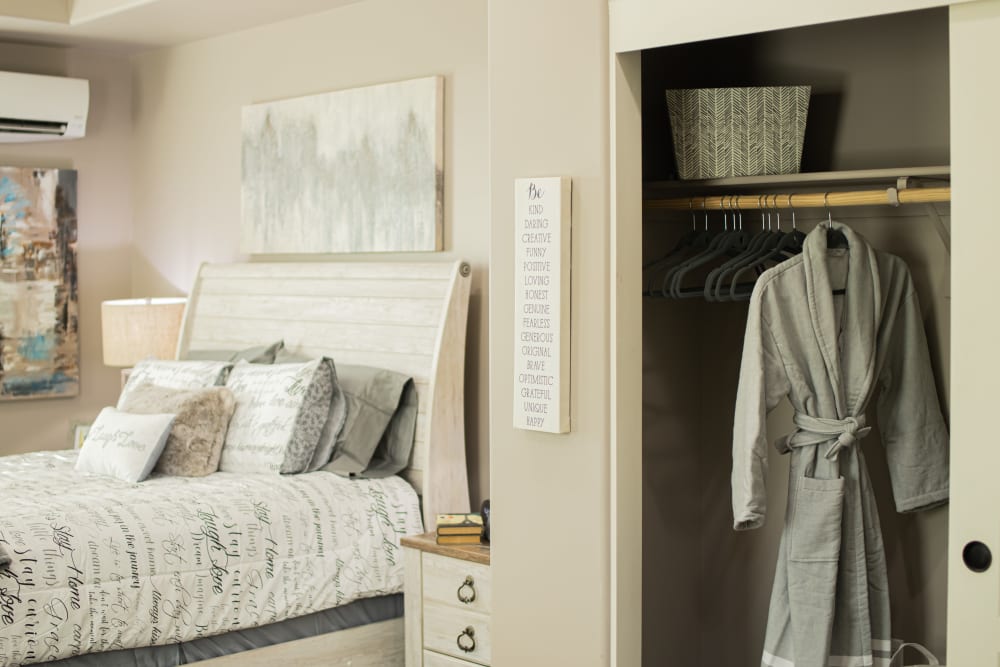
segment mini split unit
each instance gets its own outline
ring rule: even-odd
[[[0,142],[27,142],[82,138],[85,134],[89,102],[89,81],[81,79],[47,76],[0,71]]]

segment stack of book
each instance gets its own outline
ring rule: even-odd
[[[436,529],[436,544],[479,544],[483,533],[483,520],[481,515],[477,513],[465,513],[461,514],[437,514]]]

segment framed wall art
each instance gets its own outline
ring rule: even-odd
[[[78,330],[76,170],[2,167],[0,171],[0,400],[77,396],[79,389],[79,349]]]
[[[442,246],[443,205],[443,77],[435,76],[245,106],[242,112],[242,216],[241,251],[248,253],[343,253],[441,250]]]

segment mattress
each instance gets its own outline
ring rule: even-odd
[[[76,452],[41,452],[0,458],[0,545],[14,558],[9,570],[0,571],[0,665],[29,664],[95,652],[184,642],[297,617],[360,599],[400,592],[403,578],[399,536],[422,532],[418,497],[403,479],[353,480],[322,472],[286,476],[219,472],[199,479],[156,475],[138,484],[74,471]]]

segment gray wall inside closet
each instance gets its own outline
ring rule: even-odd
[[[645,666],[688,665],[695,667],[754,667],[758,666],[787,486],[787,460],[771,450],[768,524],[759,531],[736,533],[731,529],[730,486],[732,417],[746,315],[746,303],[644,300],[643,454],[644,458],[643,551],[643,653]],[[669,178],[673,167],[663,92],[665,88],[810,83],[814,86],[802,171],[815,171],[948,164],[948,27],[946,10],[932,10],[651,50],[643,54],[644,177],[647,182]],[[889,564],[894,636],[921,642],[945,657],[947,508],[907,516],[895,514],[880,438],[876,431],[863,445],[878,500]],[[905,258],[917,284],[943,409],[948,414],[949,255],[921,205],[900,208],[834,209],[834,217],[854,227],[876,247]],[[690,224],[690,215],[670,217],[661,213],[644,220],[644,262],[666,252]],[[791,430],[791,410],[784,403],[768,419],[771,440]],[[797,211],[798,224],[808,231],[825,211]],[[937,208],[947,219],[948,206]],[[710,224],[720,225],[717,213]]]
[[[812,85],[802,167],[805,172],[949,164],[948,9],[942,8],[666,47],[643,52],[643,169],[645,182],[674,178],[672,147],[664,90],[671,88],[791,85]]]

